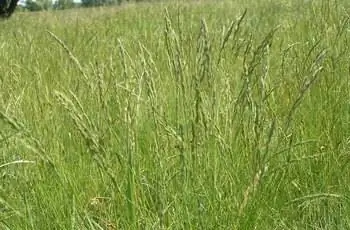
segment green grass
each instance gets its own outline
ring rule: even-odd
[[[17,13],[9,20],[1,21],[0,47],[0,229],[268,229],[350,229],[350,90],[349,3],[345,1],[258,1],[206,1],[129,4],[118,8],[80,9],[55,12]]]

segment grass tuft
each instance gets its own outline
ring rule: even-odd
[[[350,149],[349,76],[348,5],[346,1],[226,1],[218,3],[210,1],[198,1],[127,4],[122,7],[79,9],[58,12],[18,13],[12,19],[1,22],[4,33],[0,33],[0,72],[0,229],[334,229],[349,229],[350,222],[348,153]]]

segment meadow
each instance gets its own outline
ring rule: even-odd
[[[124,4],[120,7],[77,9],[53,12],[17,12],[8,20],[0,22],[0,230],[91,229],[280,229],[350,229],[350,29],[350,4],[344,0],[296,1],[231,0],[203,1],[168,1],[161,3]]]

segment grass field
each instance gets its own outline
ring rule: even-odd
[[[131,4],[113,8],[79,9],[55,12],[17,13],[9,20],[0,21],[0,229],[18,230],[73,229],[291,229],[350,229],[350,16],[350,4],[340,0],[303,1],[223,0],[219,1],[170,1],[166,3]]]

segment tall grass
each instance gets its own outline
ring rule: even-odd
[[[348,34],[349,18],[346,1],[223,1],[219,3],[203,1],[131,5],[120,8],[91,9],[56,12],[16,14],[11,20],[2,21],[0,63],[0,176],[0,229],[348,229],[350,224],[348,152],[350,148]]]

